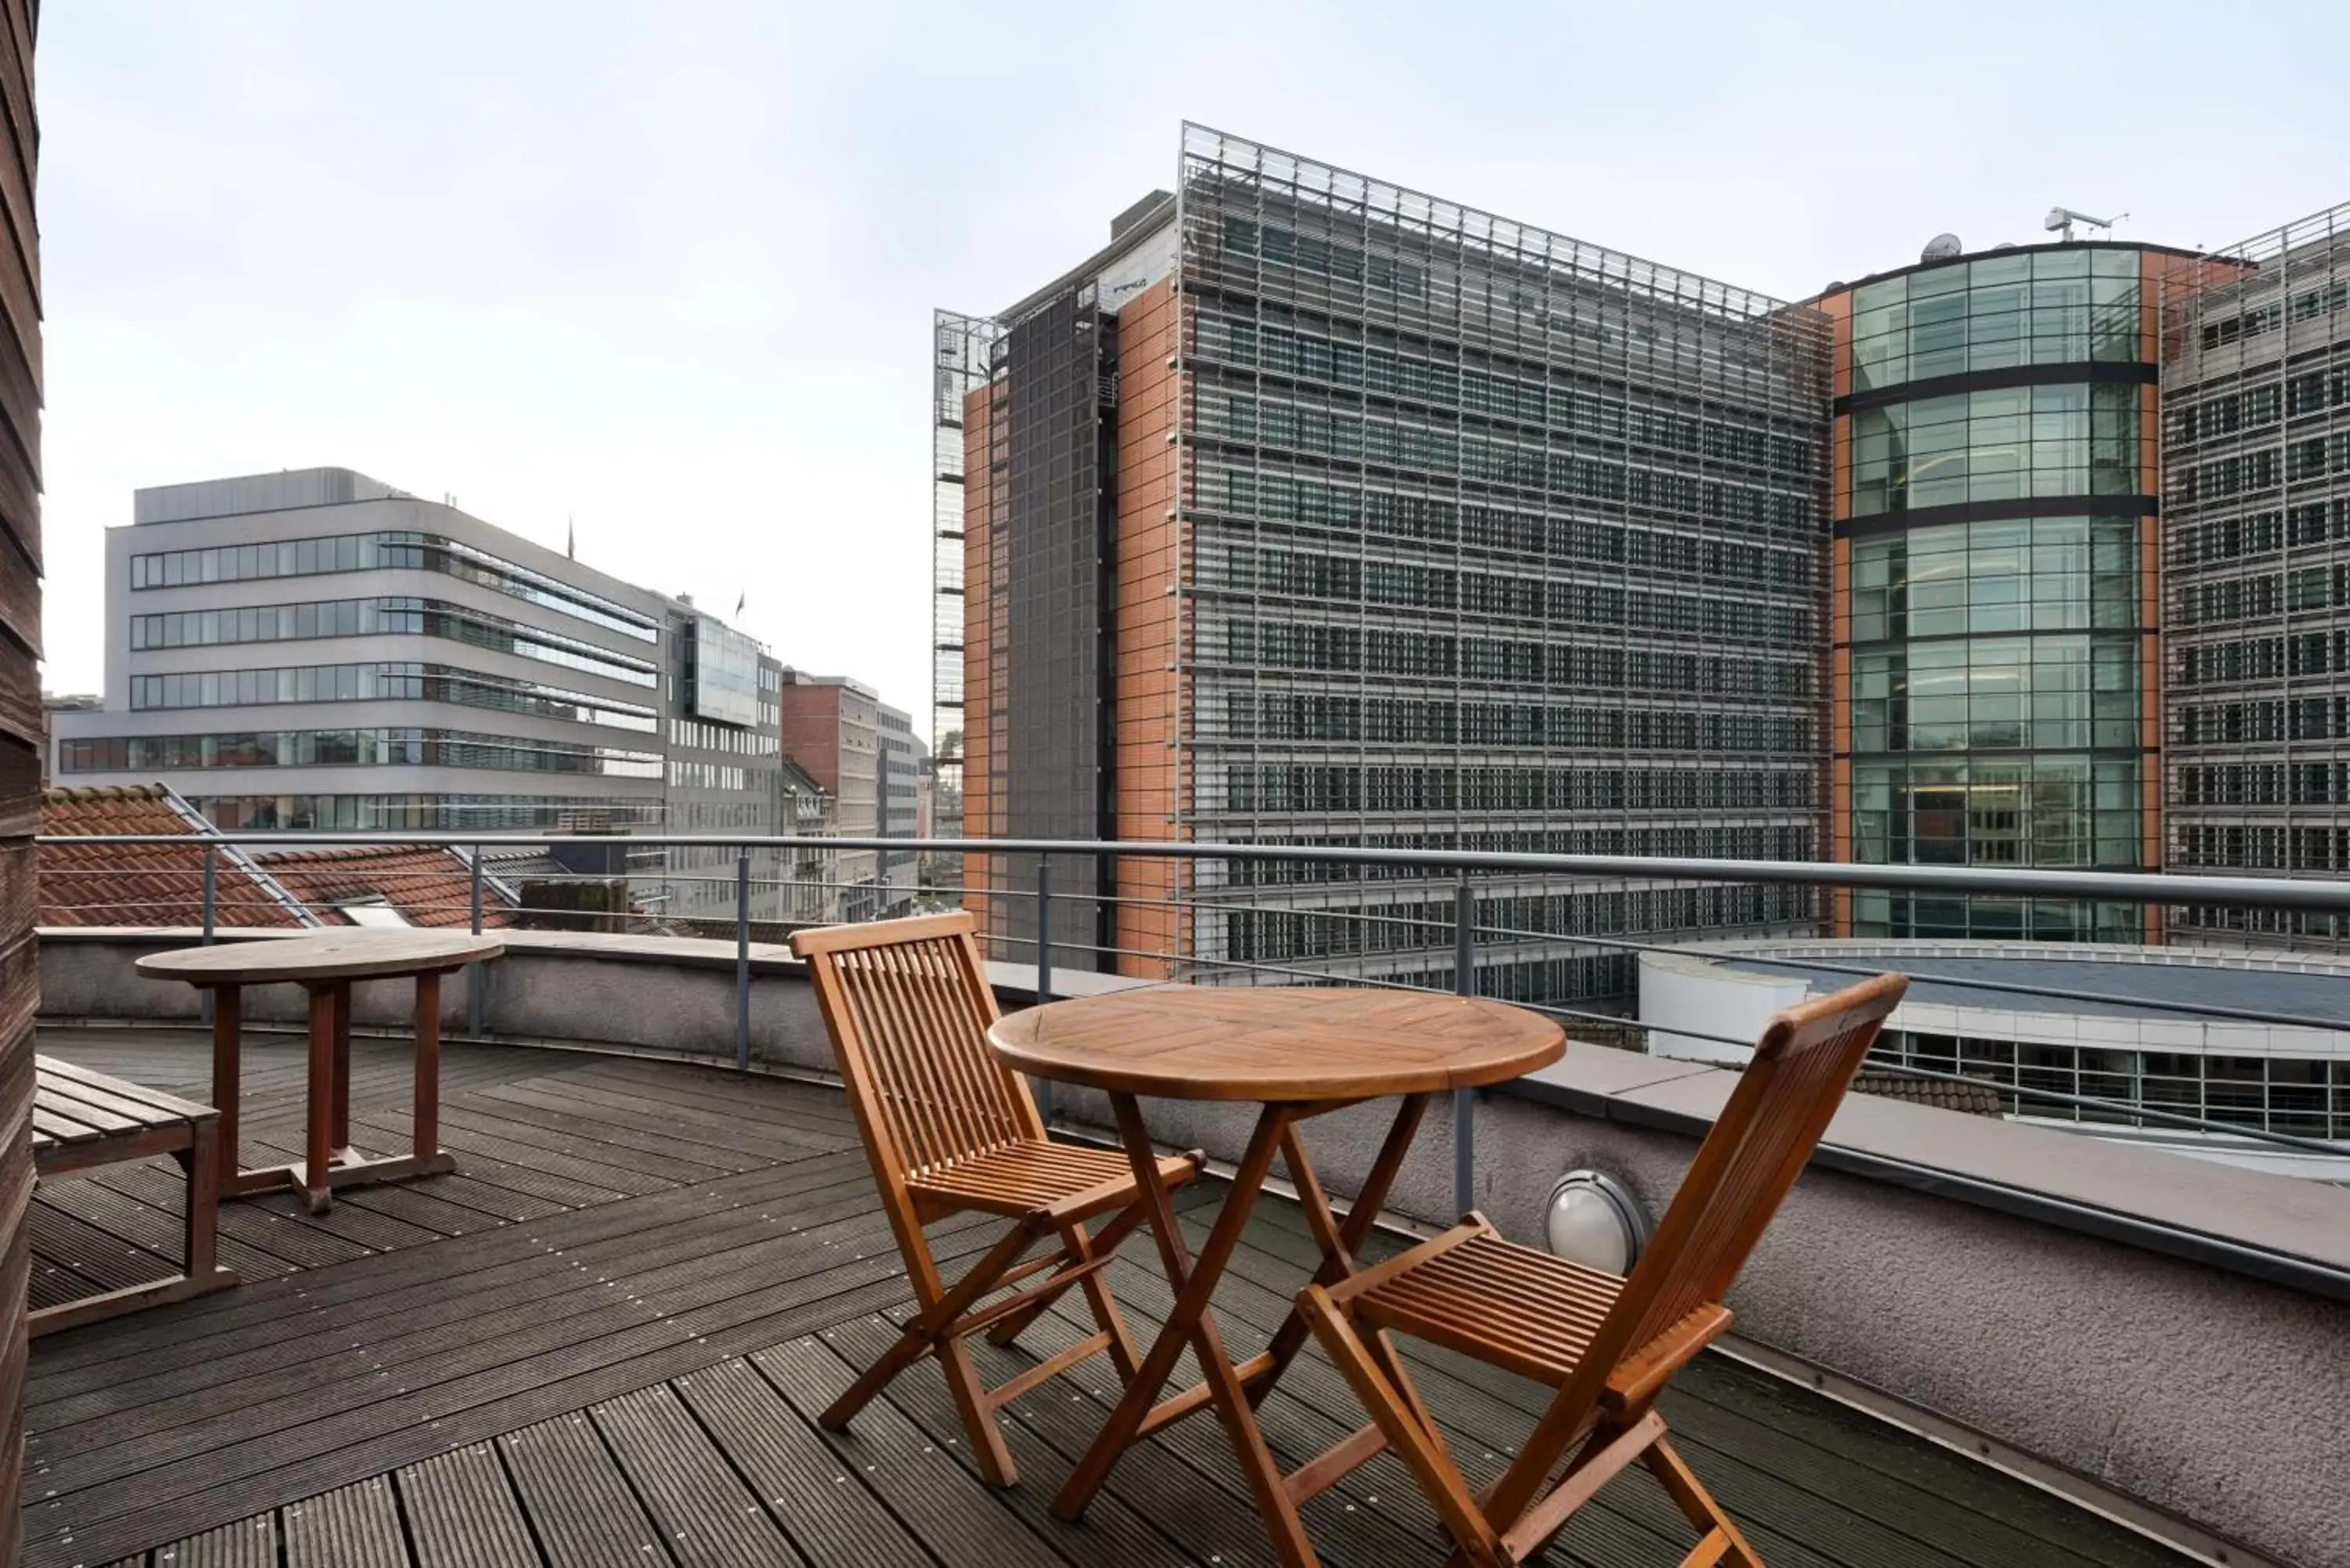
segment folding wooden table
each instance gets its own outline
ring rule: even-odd
[[[328,1210],[336,1187],[377,1183],[452,1170],[454,1159],[438,1147],[440,983],[442,975],[503,954],[501,939],[439,929],[392,930],[355,929],[286,938],[255,939],[150,955],[136,961],[139,971],[154,978],[181,980],[213,993],[213,1103],[219,1113],[221,1194],[232,1198],[290,1186],[316,1214]],[[306,1159],[292,1164],[250,1169],[242,1168],[239,1148],[241,988],[249,984],[299,983],[308,992],[308,1058]],[[411,1154],[383,1158],[364,1158],[351,1147],[349,1044],[352,982],[362,979],[414,978],[416,1048]]]
[[[1164,1327],[1116,1408],[1052,1505],[1058,1518],[1078,1519],[1121,1455],[1139,1439],[1211,1405],[1223,1422],[1284,1568],[1306,1568],[1316,1561],[1300,1521],[1298,1508],[1387,1443],[1377,1425],[1366,1425],[1324,1459],[1284,1478],[1266,1445],[1253,1412],[1308,1337],[1307,1323],[1295,1309],[1264,1352],[1236,1366],[1227,1357],[1209,1304],[1277,1153],[1286,1168],[1322,1257],[1314,1280],[1330,1285],[1355,1273],[1355,1258],[1411,1147],[1430,1095],[1503,1082],[1559,1059],[1565,1033],[1554,1021],[1492,1001],[1398,990],[1185,986],[1144,989],[1050,1004],[1004,1017],[989,1029],[989,1041],[1006,1064],[1022,1073],[1107,1091],[1176,1298]],[[1185,1245],[1137,1096],[1259,1104],[1263,1107],[1215,1223],[1196,1260]],[[1335,1217],[1299,1137],[1298,1123],[1367,1099],[1402,1096],[1391,1127],[1343,1223]],[[1161,1401],[1157,1397],[1186,1345],[1193,1350],[1205,1381]],[[1391,1345],[1377,1335],[1370,1352],[1400,1386],[1410,1386]]]

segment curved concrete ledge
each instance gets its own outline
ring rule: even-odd
[[[2350,1280],[2350,1191],[1899,1102],[1849,1101],[1731,1296],[1743,1336],[1892,1396],[2283,1562],[2339,1562],[2350,1528],[2340,1475],[2350,1431],[2350,1306],[2322,1291],[2329,1271]],[[1549,1185],[1563,1169],[1592,1165],[1613,1171],[1660,1212],[1728,1093],[1733,1074],[1698,1064],[1578,1046],[1555,1070],[1481,1101],[1478,1202],[1509,1234],[1537,1241]],[[723,1063],[734,1059],[737,950],[727,941],[518,931],[505,958],[478,972],[484,1037],[578,1044]],[[195,993],[136,975],[138,955],[197,940],[195,931],[63,929],[41,933],[44,1019],[194,1023]],[[751,1056],[764,1070],[830,1074],[831,1051],[802,967],[781,948],[759,944],[750,954]],[[1436,1105],[1393,1192],[1395,1212],[1430,1223],[1451,1220],[1452,1154],[1449,1106]],[[1321,1177],[1342,1194],[1357,1186],[1391,1111],[1375,1104],[1319,1118],[1309,1131]],[[1248,1108],[1161,1102],[1151,1106],[1152,1127],[1165,1142],[1234,1158],[1250,1131]],[[411,1002],[404,986],[372,986],[354,998],[362,1025],[402,1027]],[[247,1002],[255,1020],[298,1023],[300,997],[289,988],[264,988]],[[1110,1122],[1101,1096],[1062,1089],[1055,1105],[1070,1123],[1098,1131]],[[1034,970],[995,965],[1007,1006],[1033,1001]],[[444,1024],[462,1033],[473,1002],[463,983],[446,988]],[[1139,984],[1079,973],[1055,976],[1056,992]],[[2300,1282],[2245,1263],[2263,1258],[2302,1264]]]

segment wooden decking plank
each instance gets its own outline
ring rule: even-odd
[[[154,1560],[172,1568],[279,1568],[277,1532],[274,1515],[265,1514],[220,1526],[154,1550]]]
[[[1419,1550],[1433,1518],[1412,1510],[1408,1497],[1375,1504],[1341,1491],[1327,1492],[1305,1504],[1300,1513],[1323,1561],[1334,1567],[1382,1568]],[[1211,1413],[1155,1433],[1149,1443],[1228,1493],[1223,1506],[1253,1518],[1255,1505],[1226,1433]],[[1327,1419],[1315,1424],[1304,1409],[1269,1400],[1259,1412],[1260,1430],[1284,1469],[1294,1469],[1339,1440],[1351,1427]],[[1107,1362],[1079,1368],[1057,1386],[1087,1397],[1087,1428],[1097,1427],[1120,1393]],[[1263,1349],[1263,1337],[1250,1324],[1225,1319],[1220,1323],[1230,1355],[1237,1361]],[[1058,1317],[1034,1329],[1037,1354],[1052,1354],[1076,1341],[1080,1332],[1070,1319]],[[988,1381],[999,1381],[1028,1363],[1029,1357],[975,1344],[972,1354],[985,1364]],[[1159,1324],[1137,1314],[1128,1314],[1129,1325],[1147,1344]],[[1131,1454],[1139,1473],[1128,1480],[1129,1490],[1145,1482],[1144,1451]]]
[[[411,1180],[346,1189],[336,1193],[337,1207],[346,1204],[419,1227],[442,1238],[470,1234],[511,1222],[504,1217],[442,1198],[431,1185],[442,1178],[427,1177]]]
[[[851,1563],[868,1568],[934,1568],[935,1561],[764,1378],[743,1360],[735,1359],[679,1376],[671,1385],[807,1561],[821,1567]]]
[[[496,1441],[537,1537],[552,1563],[585,1568],[639,1568],[674,1564],[657,1531],[583,1411],[503,1436]]]
[[[719,1168],[650,1158],[638,1159],[635,1155],[575,1134],[548,1128],[466,1102],[444,1102],[440,1110],[444,1146],[461,1147],[456,1137],[469,1133],[493,1141],[490,1151],[505,1160],[636,1193],[653,1190],[663,1185],[693,1183],[722,1173]],[[409,1114],[396,1107],[383,1107],[372,1113],[372,1121],[407,1136],[411,1124]],[[628,1163],[615,1162],[624,1153]]]
[[[696,1180],[744,1168],[756,1162],[751,1156],[702,1144],[688,1144],[663,1131],[579,1114],[557,1096],[519,1085],[500,1085],[469,1092],[451,1103],[456,1110],[538,1127],[607,1151],[598,1157],[619,1163],[624,1155],[629,1165],[683,1180]]]
[[[399,1508],[390,1477],[377,1476],[285,1507],[280,1515],[284,1543],[284,1568],[411,1568]]]
[[[402,1468],[394,1474],[409,1523],[416,1568],[543,1568],[520,1502],[494,1447],[485,1441]]]
[[[1162,1452],[1138,1451],[1131,1471],[1124,1464],[1076,1527],[1053,1518],[1048,1505],[1098,1428],[1101,1414],[1092,1401],[1049,1387],[1033,1392],[1009,1407],[1003,1434],[1023,1478],[1021,1487],[1001,1496],[1031,1529],[1054,1540],[1063,1553],[1087,1568],[1171,1568],[1215,1560],[1231,1568],[1270,1563],[1270,1547],[1261,1528],[1233,1506],[1229,1494]],[[893,1382],[884,1398],[977,1476],[960,1416],[935,1369],[920,1366]],[[877,1315],[839,1324],[814,1336],[841,1365],[827,1375],[843,1386],[895,1336],[895,1323]],[[852,1438],[864,1431],[863,1415],[851,1427]],[[819,1379],[812,1391],[833,1386]],[[762,1364],[773,1352],[752,1358]]]
[[[157,1172],[168,1182],[176,1183],[181,1201],[168,1210],[130,1197],[87,1174],[45,1183],[45,1190],[52,1203],[120,1240],[176,1262],[184,1262],[184,1179],[173,1169]],[[248,1279],[262,1279],[290,1272],[294,1265],[232,1236],[218,1239],[219,1261]]]
[[[849,1434],[817,1433],[947,1568],[993,1568],[1066,1560],[1048,1538],[1025,1526],[959,1459],[929,1440],[903,1413],[884,1398],[868,1406]],[[804,1420],[809,1421],[846,1386],[854,1374],[823,1346],[800,1338],[756,1355],[754,1363]]]
[[[1679,1542],[1678,1552],[1686,1552],[1690,1532],[1670,1501],[1642,1473],[1608,1490],[1586,1508],[1561,1547],[1588,1562],[1639,1561],[1654,1555],[1660,1542]],[[1455,1382],[1413,1357],[1413,1369],[1422,1392],[1451,1434],[1453,1457],[1475,1485],[1497,1477],[1534,1419],[1475,1386]],[[1254,1274],[1264,1268],[1266,1255],[1246,1245],[1238,1250],[1216,1299],[1221,1324],[1243,1324],[1253,1337],[1271,1332],[1287,1314],[1299,1271],[1290,1260],[1271,1260],[1278,1285],[1261,1284]],[[1361,1402],[1313,1345],[1285,1373],[1277,1395],[1306,1404],[1343,1428],[1350,1428],[1366,1417]],[[1163,1320],[1171,1298],[1163,1276],[1124,1256],[1112,1270],[1113,1287],[1136,1315],[1155,1325]],[[1203,1212],[1183,1216],[1187,1231],[1210,1217]],[[1798,1552],[1787,1568],[1809,1568],[1811,1559]],[[1395,1493],[1392,1480],[1377,1494],[1391,1500]],[[1406,1341],[1408,1357],[1419,1347]],[[1373,1461],[1384,1469],[1391,1460]],[[1274,1212],[1291,1212],[1285,1203]]]
[[[469,1212],[473,1218],[463,1222],[477,1230],[487,1219],[518,1222],[546,1218],[580,1205],[554,1201],[524,1189],[486,1180],[473,1168],[475,1161],[460,1156],[460,1170],[414,1179],[382,1189],[355,1188],[338,1195],[356,1199],[387,1190],[420,1195]],[[590,1201],[615,1201],[619,1193],[594,1197]],[[355,1121],[355,1134],[361,1129]]]
[[[457,1157],[460,1175],[497,1193],[515,1192],[547,1206],[546,1212],[613,1201],[639,1193],[598,1182],[585,1181],[505,1161],[488,1149],[490,1140],[444,1129],[441,1146]],[[411,1137],[409,1124],[403,1121],[396,1127],[369,1110],[354,1110],[354,1130],[397,1148]],[[664,1182],[645,1190],[658,1190],[673,1184]]]
[[[1704,1383],[1708,1363],[1702,1363],[1679,1378],[1665,1407],[1681,1449],[1726,1507],[1765,1537],[1801,1538],[1796,1551],[1813,1552],[1825,1546],[1835,1561],[1966,1562],[1985,1568],[2073,1561],[2070,1547],[2051,1558],[2048,1543],[2033,1534],[1969,1512],[1933,1490],[1879,1483],[1846,1460],[1811,1453],[1749,1423],[1741,1430],[1738,1417],[1679,1397],[1682,1386]],[[1514,1405],[1530,1418],[1540,1414],[1548,1391],[1449,1351],[1408,1341],[1409,1355]],[[1284,1265],[1311,1258],[1313,1246],[1302,1231],[1274,1223],[1251,1227],[1250,1250],[1280,1251]],[[1270,1212],[1294,1221],[1295,1215],[1284,1204]],[[1892,1521],[1891,1534],[1879,1534],[1879,1521]],[[1396,1243],[1383,1238],[1382,1251]],[[1897,1435],[1882,1431],[1879,1442]]]
[[[806,1231],[791,1233],[778,1218],[752,1217],[729,1228],[675,1237],[656,1265],[645,1268],[632,1253],[531,1280],[462,1302],[463,1311],[432,1314],[441,1320],[413,1324],[406,1314],[389,1321],[387,1334],[343,1322],[313,1332],[308,1355],[281,1340],[278,1356],[247,1355],[255,1370],[229,1385],[202,1385],[168,1397],[151,1397],[151,1386],[114,1386],[120,1407],[60,1428],[47,1425],[48,1407],[27,1448],[44,1463],[47,1489],[59,1494],[292,1426],[328,1411],[347,1410],[420,1386],[552,1349],[574,1337],[660,1319],[712,1287],[788,1266],[789,1258],[815,1260],[837,1239],[870,1239],[878,1219],[861,1195],[840,1205],[844,1213]],[[164,1381],[187,1382],[199,1373],[168,1376]]]
[[[1801,1444],[1816,1453],[1830,1470],[1844,1469],[1877,1476],[1887,1477],[1926,1495],[2015,1529],[2086,1561],[2123,1568],[2178,1568],[2178,1555],[2096,1518],[2047,1491],[2008,1479],[1962,1455],[1888,1427],[1874,1417],[1720,1356],[1708,1355],[1690,1366],[1672,1386],[1667,1415],[1679,1428],[1697,1418],[1691,1407],[1701,1404],[1752,1423],[1753,1430],[1742,1436],[1751,1452],[1774,1454],[1783,1447]]]
[[[479,1272],[353,1303],[359,1311],[262,1325],[233,1336],[215,1336],[199,1355],[150,1362],[141,1376],[122,1376],[71,1395],[47,1397],[34,1406],[35,1444],[47,1455],[66,1452],[69,1429],[83,1426],[102,1441],[123,1441],[133,1427],[160,1428],[168,1401],[203,1391],[206,1404],[245,1405],[264,1395],[332,1377],[336,1365],[351,1362],[378,1373],[399,1362],[400,1348],[428,1335],[427,1351],[437,1355],[490,1332],[517,1307],[558,1315],[566,1304],[582,1307],[614,1284],[633,1293],[650,1272],[677,1262],[705,1264],[715,1256],[720,1271],[741,1266],[734,1249],[775,1235],[776,1220],[747,1209],[741,1222],[719,1230],[694,1229],[652,1246],[635,1235],[573,1251],[546,1250]],[[844,1201],[831,1216],[822,1209],[798,1211],[788,1223],[793,1228],[864,1211],[861,1199]]]
[[[109,1290],[170,1278],[178,1271],[171,1261],[109,1234],[57,1207],[44,1189],[27,1210],[26,1227],[35,1253],[61,1262]]]
[[[222,1203],[219,1211],[219,1231],[224,1245],[232,1241],[278,1261],[278,1266],[247,1277],[248,1281],[287,1272],[288,1268],[315,1269],[369,1255],[371,1250],[353,1241],[299,1225],[281,1215],[240,1200]],[[175,1168],[143,1164],[100,1168],[85,1179],[177,1218],[185,1204],[185,1180]]]
[[[584,1085],[642,1097],[648,1104],[667,1105],[785,1127],[812,1137],[835,1138],[853,1147],[860,1138],[854,1119],[835,1091],[754,1074],[738,1075],[648,1064],[653,1070],[637,1074],[619,1074],[602,1064],[565,1072],[557,1081],[569,1085]],[[694,1075],[682,1082],[672,1081],[681,1071]]]
[[[547,1357],[404,1397],[396,1409],[364,1411],[360,1419],[328,1420],[265,1442],[234,1478],[163,1470],[142,1480],[139,1506],[123,1507],[107,1488],[93,1492],[106,1517],[73,1519],[50,1499],[27,1507],[21,1568],[68,1568],[98,1554],[201,1528],[209,1521],[238,1519],[390,1465],[396,1467],[567,1411],[806,1333],[823,1324],[897,1305],[908,1295],[893,1255],[888,1266],[873,1259],[835,1266],[820,1281],[792,1282],[808,1299],[785,1305],[781,1291],[730,1305],[745,1315],[725,1329],[682,1318],[659,1325],[667,1334],[632,1335],[621,1343],[570,1347]],[[993,1236],[985,1228],[971,1227],[936,1236],[933,1243],[943,1264],[983,1251]]]
[[[513,1259],[534,1249],[564,1250],[681,1224],[756,1202],[785,1202],[795,1193],[825,1189],[844,1181],[862,1162],[843,1155],[567,1213],[520,1230],[520,1241],[508,1233],[489,1232],[397,1253],[367,1255],[324,1272],[289,1276],[104,1326],[104,1331],[62,1335],[44,1343],[36,1355],[27,1386],[47,1393],[102,1385],[143,1361],[169,1366],[217,1346],[212,1335],[258,1326],[282,1335],[288,1317],[380,1297],[385,1292],[454,1277]]]
[[[325,1215],[313,1215],[291,1191],[264,1193],[236,1200],[242,1205],[262,1210],[298,1227],[363,1246],[373,1251],[396,1251],[441,1239],[435,1231],[382,1214],[339,1202]],[[278,1163],[283,1155],[268,1155],[270,1163]]]
[[[763,1123],[741,1114],[723,1115],[667,1103],[650,1105],[641,1095],[608,1089],[567,1075],[522,1081],[485,1093],[485,1097],[505,1097],[527,1090],[535,1102],[672,1138],[691,1158],[699,1146],[758,1158],[793,1158],[807,1153],[832,1151],[854,1143],[831,1132],[818,1136],[775,1123]]]
[[[827,1117],[855,1134],[855,1116],[835,1083],[816,1085],[801,1078],[758,1071],[739,1074],[729,1066],[685,1059],[667,1060],[647,1055],[592,1054],[567,1071],[674,1087],[740,1103],[742,1099],[769,1098],[792,1106],[795,1114]]]
[[[41,1308],[63,1304],[100,1293],[109,1288],[77,1272],[68,1265],[41,1257],[35,1252],[28,1282],[28,1300],[33,1307]]]
[[[682,1568],[799,1568],[805,1561],[672,1391],[658,1385],[591,1406],[589,1414],[661,1533],[664,1545]]]

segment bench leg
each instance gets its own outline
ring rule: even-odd
[[[214,1272],[217,1261],[217,1222],[221,1184],[217,1118],[203,1118],[195,1123],[187,1171],[188,1183],[183,1230],[183,1258],[186,1274],[193,1281],[206,1281]]]

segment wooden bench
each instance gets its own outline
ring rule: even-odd
[[[33,1140],[36,1171],[40,1178],[170,1154],[188,1176],[182,1274],[32,1311],[28,1332],[36,1336],[238,1284],[237,1273],[217,1263],[216,1241],[221,1166],[217,1147],[219,1119],[215,1109],[45,1056],[36,1056]]]

